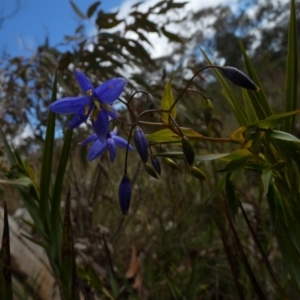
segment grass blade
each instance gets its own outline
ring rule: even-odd
[[[10,242],[9,231],[8,216],[7,211],[6,202],[4,202],[4,224],[2,240],[2,245],[0,255],[0,299],[13,300],[12,283],[11,265],[10,254]]]
[[[295,110],[297,106],[297,75],[298,71],[297,46],[296,14],[295,1],[291,0],[290,19],[288,38],[288,53],[287,58],[286,81],[286,85],[285,108],[285,112],[287,112]],[[295,116],[291,116],[290,118],[284,121],[284,131],[291,133],[293,133],[295,121]]]
[[[63,146],[61,154],[53,190],[51,201],[51,214],[50,218],[51,222],[51,243],[53,247],[54,255],[54,260],[58,263],[60,258],[59,258],[61,246],[62,227],[61,210],[60,211],[61,203],[61,198],[62,186],[65,172],[68,160],[70,149],[73,131],[71,129],[66,132]]]
[[[76,282],[76,268],[74,248],[72,227],[71,220],[70,194],[70,190],[69,190],[66,202],[64,217],[63,230],[62,240],[61,259],[61,275],[62,289],[66,300],[67,299],[78,299],[77,287]]]
[[[50,111],[48,116],[46,136],[44,146],[43,156],[42,161],[41,175],[40,186],[40,210],[41,220],[43,220],[44,226],[47,233],[49,230],[50,208],[49,207],[49,191],[51,176],[52,165],[53,147],[54,143],[55,123],[55,114]],[[57,89],[57,74],[56,72],[54,79],[52,91],[51,102],[52,102],[56,99]]]
[[[259,117],[260,120],[270,116],[272,115],[272,112],[267,100],[266,96],[262,88],[262,86],[253,66],[242,44],[242,42],[240,42],[240,46],[247,70],[248,73],[250,77],[257,85],[260,89],[259,92],[256,92],[248,91],[248,93],[251,99],[253,104],[256,108],[256,112]]]

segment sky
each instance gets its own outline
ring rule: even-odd
[[[5,16],[10,15],[18,6],[18,9],[15,14],[0,23],[0,57],[4,50],[12,56],[29,54],[37,46],[43,44],[46,36],[49,36],[50,45],[55,45],[63,41],[64,35],[73,35],[75,28],[80,24],[80,19],[73,10],[68,0],[0,0],[0,20]],[[124,0],[101,0],[101,8],[105,11],[109,11],[121,5]],[[96,2],[96,0],[74,0],[74,3],[85,13],[90,5]]]
[[[65,35],[72,35],[82,20],[78,17],[70,4],[69,0],[0,0],[0,58],[5,50],[11,56],[27,56],[35,52],[36,47],[44,43],[46,37],[49,37],[49,42],[50,46],[55,46],[62,42]],[[126,16],[132,5],[139,0],[102,0],[100,6],[103,10],[108,12],[120,9],[120,17]],[[185,7],[194,11],[202,7],[217,5],[224,2],[234,4],[239,0],[176,0],[179,2],[190,2]],[[72,0],[85,14],[90,5],[96,2],[96,0]],[[158,0],[142,0],[143,4],[140,6],[145,8],[154,3],[158,2]],[[165,49],[157,49],[154,55],[158,56]],[[14,12],[16,8],[18,8],[14,15],[2,21],[3,17],[10,15]]]

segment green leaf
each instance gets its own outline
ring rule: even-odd
[[[222,169],[218,171],[221,172],[231,172],[241,168],[244,167],[247,161],[250,157],[254,157],[254,156],[249,150],[245,149],[238,149],[232,153],[222,158],[222,160],[229,161],[229,163]]]
[[[270,209],[272,216],[275,232],[278,242],[278,244],[287,268],[298,290],[300,291],[300,253],[296,246],[296,243],[292,241],[295,231],[295,227],[291,226],[291,222],[289,225],[287,223],[290,218],[286,218],[286,214],[281,207],[284,205],[285,201],[281,196],[275,184],[274,183],[270,185],[267,195],[268,200]],[[297,228],[299,228],[299,221],[297,221]]]
[[[195,160],[198,161],[209,161],[217,159],[220,159],[229,155],[229,153],[221,153],[217,154],[196,154],[195,156]],[[184,159],[183,152],[179,151],[171,151],[173,152],[168,152],[156,153],[155,156],[168,157],[174,159]]]
[[[244,138],[243,134],[245,130],[249,129],[264,128],[273,128],[277,126],[281,121],[294,115],[300,113],[300,110],[296,110],[291,112],[274,115],[263,120],[258,121],[239,128],[234,132],[231,135],[231,139],[243,142]]]
[[[227,102],[235,115],[240,125],[242,126],[247,124],[247,117],[245,111],[243,107],[239,101],[235,96],[230,88],[221,74],[218,70],[214,68],[213,71],[215,75],[221,84],[224,90],[225,100],[226,98]],[[201,50],[207,62],[211,65],[213,65],[212,64],[208,57],[202,49]]]
[[[82,19],[86,19],[86,16],[85,15],[72,0],[70,0],[70,3],[73,9],[78,16]]]
[[[264,169],[262,172],[262,180],[265,194],[269,193],[268,192],[269,186],[270,186],[273,173],[274,172],[270,169]]]
[[[6,152],[8,160],[11,166],[12,165],[15,163],[16,159],[10,146],[9,145],[4,133],[1,128],[0,126],[0,139],[2,142],[4,146],[4,148]]]
[[[297,106],[297,89],[298,79],[297,81],[298,75],[298,60],[297,55],[298,51],[297,42],[297,25],[296,14],[295,1],[291,0],[290,17],[289,29],[288,36],[288,50],[287,59],[286,80],[286,84],[285,107],[285,112],[287,112],[295,110]],[[291,133],[293,132],[295,123],[295,117],[293,116],[290,118],[285,120],[284,125],[284,131]]]
[[[238,149],[227,155],[221,158],[223,159],[221,160],[230,161],[238,159],[248,158],[254,155],[248,150],[246,149]]]
[[[155,132],[151,134],[146,135],[148,141],[160,143],[175,142],[176,142],[180,143],[182,137],[175,133],[171,130],[167,128],[168,129],[163,129]],[[181,132],[190,139],[202,137],[202,135],[193,130],[194,129],[188,128],[180,127]]]
[[[234,186],[230,179],[231,174],[229,172],[226,176],[226,196],[227,204],[234,218],[235,216],[238,212],[239,204],[239,200],[236,193]]]
[[[226,174],[220,179],[222,180],[219,180],[216,187],[214,187],[213,192],[205,202],[206,204],[209,200],[210,201],[214,199],[219,196],[219,195],[223,190],[226,183],[227,174]]]
[[[300,114],[300,110],[294,110],[296,111],[286,112],[288,113],[277,114],[269,117],[264,120],[263,120],[247,125],[247,127],[251,127],[254,125],[263,128],[267,128],[271,127],[272,128],[278,125],[282,120],[287,119],[288,119],[296,114]]]
[[[98,7],[101,2],[99,1],[96,2],[89,7],[87,13],[87,17],[90,18],[94,13]]]
[[[46,232],[48,232],[49,228],[50,209],[49,208],[49,190],[51,177],[52,165],[53,149],[54,145],[55,123],[55,113],[49,112],[47,123],[47,127],[46,136],[44,144],[41,172],[40,189],[40,211],[41,219],[44,224]],[[54,80],[52,90],[51,102],[54,102],[56,100],[57,90],[57,71],[54,77]]]
[[[56,262],[60,261],[59,260],[59,252],[61,248],[62,223],[61,216],[61,209],[60,211],[61,203],[61,199],[62,187],[70,150],[73,130],[72,129],[68,129],[65,134],[65,136],[62,150],[56,175],[51,201],[51,214],[50,218],[51,222],[51,239],[53,247],[53,255]]]
[[[69,190],[67,197],[65,208],[63,227],[61,258],[61,272],[62,288],[66,299],[79,299],[77,290],[76,279],[77,275],[76,274],[76,268],[74,248],[73,238],[73,234],[70,213],[71,215],[70,198],[70,192]]]
[[[300,141],[298,138],[293,135],[282,131],[273,130],[267,133],[267,137],[271,139],[275,139],[287,141],[295,142],[299,143]]]
[[[20,178],[12,180],[1,180],[0,178],[0,183],[3,184],[8,185],[12,185],[16,186],[29,188],[33,183],[32,182],[30,178],[26,177],[20,177]]]
[[[10,253],[10,241],[9,230],[8,215],[7,211],[6,202],[4,202],[4,222],[2,240],[2,244],[0,254],[0,299],[11,300],[13,299],[12,280],[11,264]]]
[[[172,73],[168,82],[165,87],[165,89],[161,102],[161,109],[164,110],[169,110],[173,104],[174,102],[174,98],[171,86],[172,81],[173,73]],[[167,124],[172,123],[169,119],[169,117],[168,113],[162,113],[162,118],[163,122]],[[175,106],[172,110],[171,114],[174,119],[176,118],[176,108]]]
[[[246,111],[246,112],[248,116],[248,123],[252,123],[258,121],[258,117],[257,116],[254,108],[253,105],[252,101],[249,96],[248,90],[244,89],[242,89],[242,92],[244,100]]]
[[[264,119],[264,118],[272,115],[272,112],[265,95],[258,77],[252,64],[242,44],[242,42],[240,42],[240,46],[244,59],[248,74],[258,86],[260,89],[258,92],[248,91],[249,96],[252,101],[254,107],[256,107],[256,113],[259,117],[259,119]]]

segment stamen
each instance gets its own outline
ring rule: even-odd
[[[91,89],[87,91],[87,96],[92,97],[93,93]]]
[[[100,102],[96,100],[93,101],[95,106],[98,110],[99,111],[101,111],[102,110]]]
[[[84,115],[87,115],[89,111],[90,106],[88,105],[87,104],[84,108]]]
[[[98,109],[94,109],[91,114],[90,119],[91,121],[96,122],[97,120],[98,115],[99,111]]]
[[[113,111],[110,105],[106,103],[104,103],[103,106],[104,109],[110,112],[114,112]]]

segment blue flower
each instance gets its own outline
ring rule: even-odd
[[[90,149],[88,156],[89,161],[93,160],[104,153],[105,150],[107,149],[110,155],[110,162],[114,162],[116,156],[117,150],[117,145],[126,149],[128,144],[128,146],[130,151],[132,151],[133,147],[124,139],[118,136],[117,135],[117,130],[115,129],[112,131],[107,133],[104,142],[101,141],[97,135],[98,134],[94,134],[90,136],[84,141],[79,145],[85,145],[91,142],[94,142],[93,146]]]
[[[95,131],[101,141],[104,142],[109,126],[109,117],[116,119],[119,115],[111,105],[121,94],[126,83],[125,78],[115,78],[107,81],[95,88],[83,72],[79,70],[75,70],[75,75],[84,95],[85,96],[71,97],[67,97],[54,102],[49,106],[49,110],[56,113],[71,114],[75,114],[68,124],[68,128],[77,128],[81,123],[85,122],[91,114],[91,121]]]

